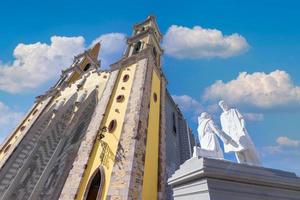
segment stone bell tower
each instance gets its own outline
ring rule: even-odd
[[[163,194],[166,180],[164,172],[165,133],[164,129],[163,100],[165,94],[161,88],[165,88],[165,80],[160,69],[160,59],[162,52],[159,43],[161,39],[161,35],[159,31],[154,17],[148,17],[145,21],[134,26],[133,35],[127,39],[128,46],[123,58],[118,62],[111,65],[112,73],[118,73],[115,82],[110,102],[105,112],[105,116],[99,128],[98,134],[98,139],[94,145],[85,169],[83,178],[80,184],[79,189],[76,195],[77,199],[82,199],[89,195],[87,189],[90,185],[95,171],[99,170],[103,177],[101,182],[97,196],[108,199],[158,199],[159,194]],[[85,153],[84,158],[89,156]]]
[[[0,200],[21,200],[34,199],[51,200],[59,199],[64,200],[137,199],[149,200],[166,199],[166,181],[171,171],[165,172],[169,169],[175,170],[178,165],[176,159],[183,160],[189,158],[189,153],[181,157],[178,144],[184,144],[182,149],[187,148],[185,152],[190,152],[190,139],[179,138],[190,138],[190,132],[179,110],[166,90],[166,80],[161,69],[161,57],[163,52],[160,46],[162,37],[154,17],[149,16],[145,21],[134,26],[132,36],[127,39],[127,48],[122,58],[117,62],[111,65],[109,70],[102,70],[97,59],[100,48],[100,43],[74,58],[73,64],[67,69],[63,71],[59,80],[49,91],[38,97],[33,107],[21,123],[0,148]],[[168,161],[168,150],[172,155]],[[171,142],[166,143],[166,135]]]

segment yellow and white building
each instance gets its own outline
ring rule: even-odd
[[[127,40],[128,46],[126,52],[120,60],[112,65],[110,70],[101,70],[100,65],[97,59],[100,48],[100,43],[75,58],[73,64],[63,72],[58,82],[48,91],[43,95],[39,96],[33,106],[20,124],[5,141],[0,148],[0,200],[25,199],[64,199],[89,200],[112,199],[141,199],[150,200],[171,198],[171,191],[166,182],[168,177],[176,170],[179,165],[191,156],[191,149],[193,142],[193,137],[179,109],[166,89],[166,80],[161,67],[161,58],[163,51],[159,45],[162,37],[154,17],[150,16],[145,21],[134,26],[133,35]]]

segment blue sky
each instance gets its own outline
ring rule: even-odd
[[[131,34],[133,24],[142,21],[147,15],[156,14],[159,26],[166,39],[162,43],[166,53],[163,60],[163,69],[168,79],[170,92],[181,107],[190,125],[196,134],[196,115],[203,111],[211,112],[218,124],[220,111],[214,104],[223,97],[232,105],[240,109],[246,116],[248,129],[261,155],[264,166],[292,171],[300,175],[300,135],[299,131],[300,107],[300,36],[300,22],[299,3],[295,1],[262,0],[258,1],[132,1],[93,1],[87,0],[83,2],[67,1],[17,1],[13,0],[1,3],[0,23],[0,140],[2,140],[32,105],[34,97],[42,93],[59,77],[59,71],[69,65],[73,55],[88,47],[95,41],[103,40],[104,45],[101,57],[105,66],[116,60],[124,48],[124,38]],[[230,154],[225,157],[234,160],[234,156]]]

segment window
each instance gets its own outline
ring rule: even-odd
[[[104,177],[105,179],[103,168],[101,167],[97,169],[96,170],[89,181],[86,192],[85,191],[84,199],[87,200],[100,200],[102,194],[101,194],[103,189],[104,183]]]
[[[123,81],[123,82],[127,82],[129,79],[129,75],[127,73],[125,76],[124,74]]]
[[[116,101],[120,103],[124,101],[125,99],[124,95],[118,95],[116,99]]]
[[[26,127],[24,124],[20,129],[20,131],[23,131]]]
[[[38,110],[39,109],[35,109],[32,114],[33,115],[35,115]]]
[[[142,41],[138,41],[138,42],[134,44],[133,53],[131,54],[135,54],[139,52],[141,48],[142,43],[140,42]]]
[[[155,92],[153,95],[154,102],[157,102],[157,94]]]
[[[172,118],[173,132],[176,133],[177,132],[176,125],[176,116],[174,112],[172,114]]]
[[[115,130],[117,125],[117,121],[114,119],[115,120],[111,120],[108,126],[108,132],[111,133]]]
[[[152,49],[154,57],[156,58],[157,54],[156,48],[154,46],[153,49]]]
[[[84,68],[83,71],[85,71],[89,70],[89,69],[91,65],[89,62]]]
[[[12,144],[10,144],[6,146],[4,150],[4,154],[5,153],[10,149],[11,145]]]

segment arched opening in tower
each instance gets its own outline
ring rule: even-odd
[[[104,174],[100,167],[99,169],[96,170],[90,180],[86,191],[86,200],[100,200],[103,187],[104,183]]]

